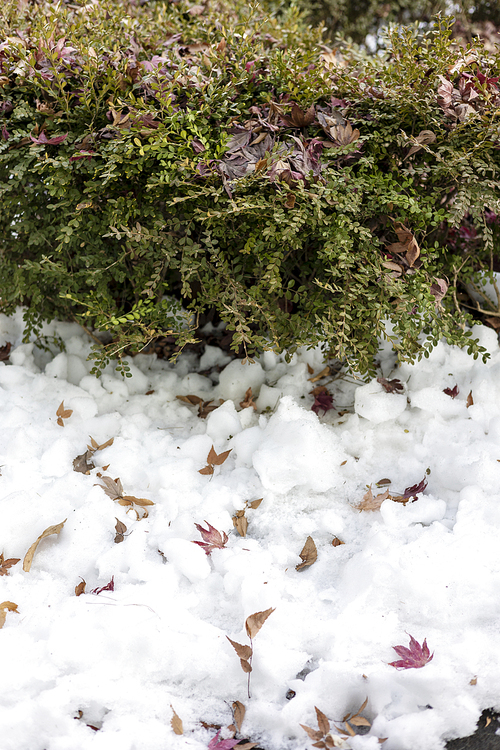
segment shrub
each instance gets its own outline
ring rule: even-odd
[[[19,303],[26,307],[27,337],[53,317],[77,321],[91,331],[108,332],[108,345],[94,349],[97,371],[111,358],[139,350],[159,334],[174,335],[180,346],[193,339],[196,325],[180,309],[180,302],[195,316],[213,309],[234,333],[232,347],[249,355],[264,349],[289,350],[327,340],[331,353],[363,372],[373,372],[378,336],[390,338],[403,361],[428,352],[441,336],[478,354],[460,305],[461,285],[492,264],[498,205],[498,55],[486,57],[479,41],[465,51],[452,43],[449,23],[440,21],[421,39],[409,28],[393,33],[387,56],[370,59],[347,47],[343,58],[321,53],[321,29],[307,28],[297,10],[247,8],[246,4],[190,6],[184,2],[139,4],[126,0],[85,5],[5,0],[1,13],[0,76],[0,237],[1,311],[10,314]]]

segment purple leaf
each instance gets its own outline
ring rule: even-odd
[[[452,388],[447,388],[443,389],[443,392],[447,395],[449,395],[454,400],[459,393],[459,389],[457,384]]]
[[[208,746],[208,750],[232,750],[240,741],[236,739],[225,739],[219,740],[220,729],[214,737],[213,737]]]
[[[205,521],[208,528],[204,529],[200,524],[194,524],[200,533],[204,541],[203,542],[195,541],[193,542],[204,549],[205,553],[209,556],[214,549],[223,549],[228,540],[228,537],[225,532],[220,532],[208,523]]]
[[[105,586],[96,588],[92,590],[91,591],[90,593],[98,595],[104,591],[109,591],[113,592],[114,590],[114,576],[112,576],[111,580]]]
[[[413,497],[420,493],[424,492],[427,486],[427,480],[424,476],[424,479],[420,482],[416,484],[405,489],[402,497],[405,498]]]
[[[325,413],[332,409],[333,409],[333,398],[330,392],[325,389],[315,393],[315,400],[311,408],[312,412],[313,411],[318,415],[319,411],[321,410]]]
[[[399,660],[388,664],[398,669],[421,668],[433,659],[433,654],[431,655],[425,639],[421,646],[410,634],[410,647],[398,646],[393,647],[396,652],[402,659]]]
[[[10,136],[10,135],[5,125],[2,128],[1,135],[2,133],[2,137],[5,141],[9,140]]]
[[[56,136],[52,138],[47,138],[46,133],[42,131],[37,139],[30,135],[30,138],[35,144],[40,145],[58,145],[64,141],[68,137],[69,133],[67,133],[61,136]]]

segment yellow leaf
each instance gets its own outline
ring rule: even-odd
[[[42,533],[30,547],[25,556],[23,562],[23,570],[28,573],[30,570],[34,555],[41,540],[51,535],[55,534],[59,534],[63,527],[67,519],[64,520],[64,521],[58,524],[50,526]]]

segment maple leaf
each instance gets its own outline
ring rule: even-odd
[[[372,511],[376,511],[380,510],[381,505],[384,501],[390,497],[388,489],[374,497],[370,486],[364,496],[362,502],[355,506],[358,510]]]
[[[449,395],[454,400],[459,393],[459,389],[457,384],[452,388],[447,388],[443,389],[443,392],[447,395]]]
[[[404,389],[404,387],[400,380],[398,379],[387,380],[386,378],[380,377],[376,381],[381,384],[387,393],[402,392]]]
[[[0,553],[0,576],[9,575],[9,568],[16,564],[20,561],[20,558],[16,558],[4,559],[3,553]]]
[[[434,653],[431,656],[425,638],[421,646],[411,635],[408,634],[410,638],[410,647],[398,646],[392,647],[401,659],[388,664],[398,669],[421,668],[433,659]]]
[[[195,541],[193,542],[204,549],[205,553],[209,556],[214,549],[223,549],[228,540],[228,535],[224,532],[220,532],[212,526],[206,521],[205,522],[209,528],[205,529],[199,524],[194,523],[200,533],[204,541],[203,542]]]
[[[221,730],[219,730],[209,743],[208,746],[208,750],[232,750],[240,741],[236,739],[219,739],[220,734]]]
[[[417,495],[423,492],[426,488],[428,482],[425,476],[420,482],[413,485],[409,487],[405,488],[403,494],[399,495],[390,496],[393,501],[403,503],[405,506],[410,498],[413,498],[413,502],[417,499]]]
[[[314,389],[311,393],[315,396],[315,400],[311,408],[311,410],[315,412],[318,416],[319,411],[322,410],[324,414],[333,408],[333,398],[331,394],[323,385],[319,387]]]

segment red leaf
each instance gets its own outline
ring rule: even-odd
[[[90,593],[98,595],[104,591],[109,591],[113,592],[114,590],[114,576],[112,576],[111,580],[105,586],[96,588],[92,590],[91,591]]]
[[[448,395],[454,400],[459,393],[459,390],[458,385],[456,385],[452,388],[447,388],[443,389],[443,392]]]
[[[239,739],[225,739],[219,740],[220,730],[219,730],[209,743],[208,746],[208,750],[231,750],[239,743]]]
[[[388,664],[398,669],[420,668],[424,666],[432,660],[434,654],[431,655],[425,639],[421,646],[410,634],[410,647],[398,646],[393,647],[396,652],[402,659],[399,660]]]
[[[315,400],[311,408],[318,416],[320,410],[325,413],[334,408],[333,405],[333,398],[330,392],[325,389],[315,393]]]
[[[202,542],[196,541],[192,542],[203,548],[208,556],[213,551],[211,550],[224,548],[228,540],[228,535],[224,532],[220,532],[208,523],[205,521],[208,528],[204,529],[200,524],[194,524],[200,533],[204,541]]]

